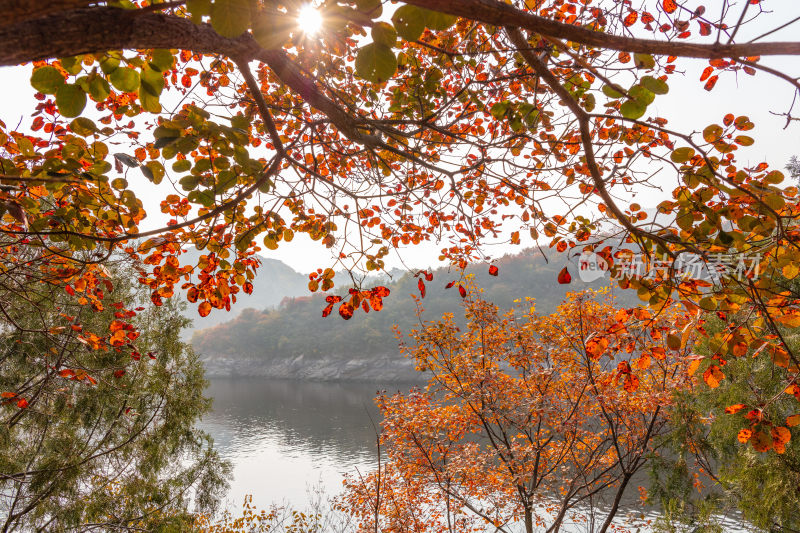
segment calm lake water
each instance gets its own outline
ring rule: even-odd
[[[228,509],[239,509],[245,495],[252,495],[254,504],[261,508],[268,508],[273,503],[302,508],[309,502],[309,490],[319,488],[329,495],[339,493],[344,474],[370,471],[376,464],[376,429],[379,425],[379,414],[372,399],[378,390],[394,391],[410,389],[412,384],[325,383],[253,378],[225,378],[212,380],[206,395],[214,399],[213,412],[206,416],[201,426],[214,438],[215,444],[223,457],[232,461],[234,467],[228,499]]]
[[[340,492],[344,474],[370,471],[377,465],[376,436],[380,416],[373,400],[378,390],[392,392],[409,390],[414,384],[329,383],[251,378],[211,379],[207,395],[214,399],[213,410],[199,425],[212,436],[221,455],[233,463],[233,475],[225,507],[238,513],[246,495],[252,495],[255,506],[264,510],[275,504],[305,510],[316,497],[311,493],[321,490],[328,498]],[[642,510],[637,501],[638,495],[634,488],[620,514],[641,517]],[[730,532],[746,531],[737,520],[725,522],[724,530]],[[585,531],[584,526],[565,526],[568,532]],[[653,520],[656,516],[648,511],[646,519]],[[645,525],[640,532],[651,531]]]

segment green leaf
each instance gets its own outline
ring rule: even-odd
[[[390,48],[376,43],[371,43],[359,49],[355,62],[356,71],[357,75],[366,80],[377,83],[385,82],[393,76],[397,68],[397,61],[396,57]]]
[[[612,87],[608,85],[604,85],[602,88],[602,92],[607,96],[610,98],[615,99],[621,98],[624,94],[617,91],[617,90]]]
[[[57,68],[50,66],[43,66],[33,71],[30,81],[33,88],[44,94],[55,94],[58,88],[64,85],[65,81],[63,76]]]
[[[655,98],[655,94],[640,85],[634,85],[628,92],[629,96],[633,98],[642,104],[646,107],[653,102]]]
[[[432,30],[437,31],[445,30],[452,26],[457,20],[456,16],[446,14],[435,11],[424,9],[424,15],[425,25]]]
[[[646,110],[646,106],[637,100],[628,100],[621,105],[620,110],[623,117],[634,120],[641,118],[645,114]]]
[[[640,80],[640,84],[648,90],[655,94],[662,95],[669,93],[669,88],[665,81],[649,76],[645,76]]]
[[[770,194],[762,199],[763,203],[775,211],[780,211],[785,205],[785,201],[780,194]]]
[[[693,157],[695,153],[694,149],[687,147],[683,147],[675,150],[671,153],[670,158],[674,163],[680,164],[685,162],[689,160]]]
[[[175,161],[172,165],[172,169],[174,172],[178,172],[182,173],[187,171],[191,169],[191,161],[184,159]]]
[[[56,91],[55,99],[60,113],[65,117],[71,118],[79,116],[85,107],[87,100],[86,94],[79,86],[72,84],[64,84]]]
[[[70,74],[75,75],[79,73],[82,69],[81,63],[83,56],[75,56],[73,57],[61,58],[60,61],[62,67]]]
[[[186,0],[186,9],[191,15],[192,21],[198,24],[202,22],[202,17],[205,16],[210,15],[211,11],[211,0]]]
[[[187,175],[179,180],[179,183],[185,191],[191,191],[197,188],[202,178],[201,176]]]
[[[405,41],[415,41],[420,38],[425,28],[425,24],[424,15],[421,9],[415,6],[405,5],[398,8],[392,17],[392,21],[397,32]]]
[[[584,107],[586,111],[591,113],[595,109],[596,103],[596,99],[594,95],[590,93],[585,96],[584,101]]]
[[[216,0],[211,8],[210,16],[213,29],[221,36],[232,38],[237,37],[246,31],[249,27],[251,18],[250,3],[248,0]]]
[[[113,155],[115,159],[129,167],[134,168],[140,166],[138,159],[134,157],[127,154],[121,153],[116,153]]]
[[[83,137],[85,137],[99,130],[93,121],[87,118],[83,117],[78,117],[73,120],[70,125],[70,128],[72,132]]]
[[[374,42],[391,48],[397,43],[397,32],[393,26],[385,22],[378,22],[373,25],[371,32],[371,35]]]
[[[139,88],[140,82],[139,72],[132,68],[124,67],[126,68],[118,68],[111,73],[109,77],[112,85],[121,92],[134,92]]]
[[[356,8],[361,12],[373,19],[380,17],[382,13],[382,0],[356,0]]]
[[[778,184],[783,182],[785,176],[782,172],[775,170],[767,174],[764,179],[767,183],[774,184]]]
[[[655,67],[655,60],[651,54],[636,53],[634,56],[634,63],[638,69],[651,69]]]
[[[141,88],[151,95],[157,97],[160,95],[165,85],[164,79],[162,73],[146,65],[142,70],[141,77]]]
[[[705,128],[703,132],[703,137],[706,141],[710,143],[718,141],[722,138],[723,131],[724,131],[722,127],[716,124],[712,124]]]
[[[106,80],[95,72],[88,77],[88,91],[93,100],[99,102],[103,101],[110,95],[110,86],[107,80]]]
[[[102,72],[107,75],[111,73],[119,67],[120,63],[120,58],[110,55],[101,58],[99,62]]]
[[[143,85],[138,92],[140,103],[143,109],[149,112],[154,113],[160,113],[162,109],[161,105],[159,101],[159,97],[153,95],[149,92],[148,92]]]
[[[171,52],[165,49],[157,49],[152,52],[152,58],[150,64],[154,69],[163,72],[172,69],[175,59]]]
[[[165,175],[165,170],[162,164],[158,161],[149,161],[144,165],[140,167],[144,175],[152,182],[157,185],[160,183]]]

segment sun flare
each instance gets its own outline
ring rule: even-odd
[[[322,25],[322,17],[319,11],[315,7],[310,4],[305,4],[299,11],[297,19],[300,29],[307,34],[314,34],[318,32]]]

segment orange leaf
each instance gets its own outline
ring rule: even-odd
[[[800,414],[796,414],[788,417],[787,417],[786,421],[786,425],[789,427],[793,427],[799,425],[800,425]]]
[[[774,441],[778,441],[784,444],[789,442],[791,439],[791,433],[789,429],[785,427],[778,426],[772,428],[771,433]]]
[[[676,0],[663,0],[662,2],[662,6],[665,12],[670,14],[676,11],[678,7]]]
[[[750,439],[752,436],[752,431],[749,429],[743,429],[738,432],[737,437],[738,441],[742,443],[747,443]]]
[[[634,374],[627,374],[624,381],[624,389],[628,392],[632,392],[639,388],[639,378]]]
[[[708,384],[709,387],[714,388],[718,387],[720,383],[724,378],[725,376],[717,365],[712,365],[704,372],[703,377],[704,381]]]
[[[207,301],[205,301],[200,304],[198,311],[201,317],[205,317],[209,315],[211,310],[211,304]]]
[[[22,409],[27,408],[29,404],[27,400],[23,398],[17,401],[17,407]]]
[[[353,306],[346,302],[340,305],[339,310],[340,315],[343,319],[348,320],[352,318],[354,310]]]
[[[725,412],[728,414],[734,414],[745,408],[747,406],[744,404],[735,404],[725,408]]]
[[[17,394],[13,392],[2,392],[0,395],[1,398],[12,398],[17,396]]]

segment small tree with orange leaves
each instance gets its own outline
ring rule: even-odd
[[[644,309],[619,310],[601,293],[572,293],[553,315],[537,316],[533,307],[520,315],[513,310],[501,315],[493,304],[472,296],[465,301],[466,328],[462,331],[450,314],[411,333],[414,344],[403,349],[417,360],[417,369],[431,371],[426,388],[376,399],[384,415],[382,441],[390,461],[364,479],[349,479],[341,505],[358,516],[364,531],[409,532],[482,530],[488,522],[502,532],[521,519],[526,531],[559,531],[572,520],[584,521],[588,531],[606,532],[617,517],[622,497],[632,487],[632,480],[658,449],[656,438],[665,431],[672,391],[689,386],[684,364],[687,338],[676,345],[668,313],[656,318]]]

